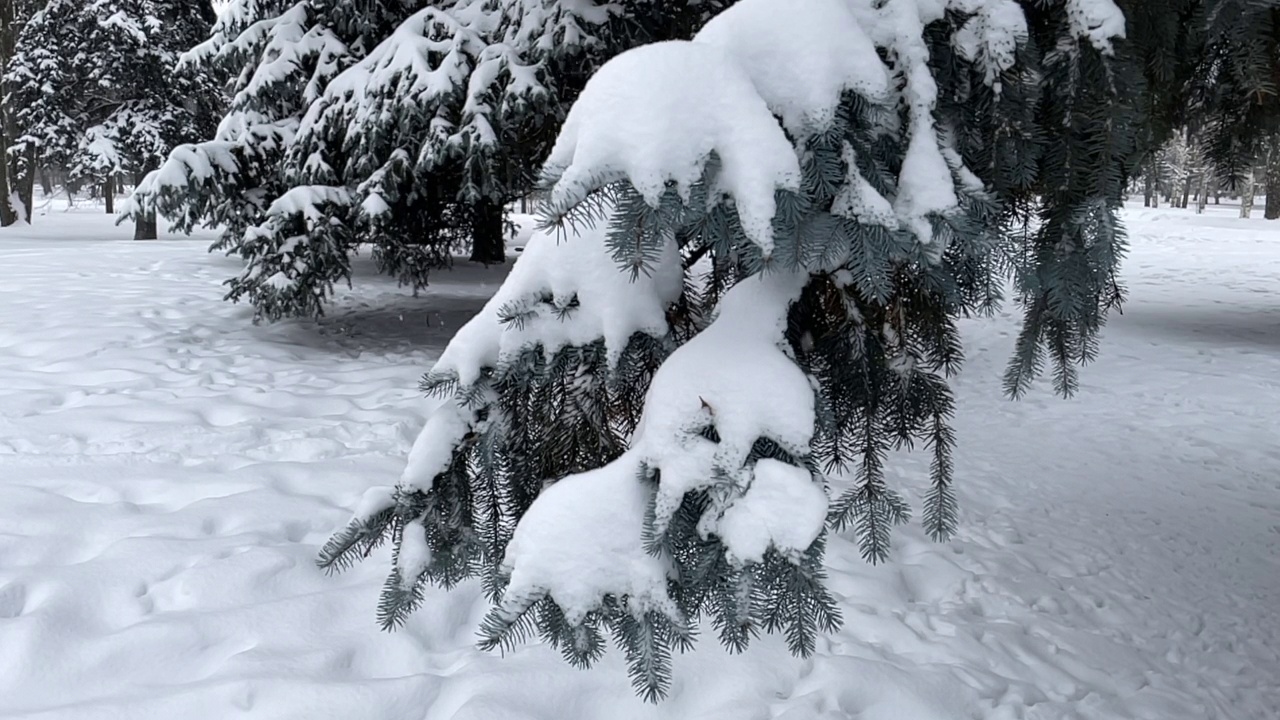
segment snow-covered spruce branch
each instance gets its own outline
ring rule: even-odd
[[[928,532],[940,541],[954,532],[952,398],[947,379],[963,358],[956,318],[995,307],[1011,214],[995,202],[991,187],[1013,198],[1030,185],[1036,137],[1011,135],[995,147],[969,129],[1008,131],[1029,116],[1038,77],[1025,20],[1007,0],[811,0],[743,0],[710,21],[694,40],[654,43],[621,54],[595,73],[569,114],[544,168],[546,230],[535,236],[497,295],[455,337],[423,383],[441,402],[427,421],[396,489],[374,491],[354,520],[322,550],[321,565],[341,569],[390,539],[395,561],[378,610],[385,627],[398,627],[423,600],[425,584],[449,585],[480,574],[495,604],[482,627],[483,647],[509,646],[536,633],[583,667],[599,658],[607,631],[625,651],[636,690],[652,701],[669,688],[672,652],[692,645],[694,623],[709,618],[726,647],[742,651],[760,630],[783,633],[795,654],[811,653],[817,634],[839,625],[839,610],[824,586],[822,559],[828,530],[851,527],[868,561],[886,559],[893,525],[908,520],[909,506],[885,476],[888,451],[920,442],[933,454],[923,516]],[[1108,48],[1079,45],[1080,25],[1062,19],[1064,62],[1105,63]],[[1115,256],[1094,256],[1111,263],[1073,281],[1083,293],[1114,270]],[[848,470],[853,484],[832,500],[828,481]],[[1059,256],[1036,266],[1051,275],[1072,258]],[[1105,234],[1117,231],[1086,214],[1078,218]]]

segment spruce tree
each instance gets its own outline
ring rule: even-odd
[[[260,222],[271,204],[287,190],[281,170],[284,151],[294,135],[303,110],[346,63],[351,47],[332,32],[309,2],[281,0],[234,0],[223,8],[207,37],[178,58],[177,67],[206,73],[224,84],[231,99],[216,131],[173,150],[160,169],[148,176],[136,191],[127,211],[135,215],[157,213],[169,219],[177,230],[189,231],[198,225],[223,228],[222,240],[213,248],[233,251],[248,229]]]
[[[840,611],[824,585],[823,550],[828,532],[852,532],[869,562],[887,558],[892,526],[907,521],[911,510],[884,473],[888,451],[920,443],[934,459],[921,519],[933,538],[947,539],[958,521],[953,489],[950,377],[964,357],[956,320],[998,307],[1003,273],[1012,273],[1025,325],[1006,379],[1010,394],[1022,393],[1050,359],[1059,392],[1074,392],[1077,366],[1093,357],[1106,311],[1121,299],[1116,274],[1125,239],[1116,214],[1138,150],[1138,105],[1122,82],[1143,80],[1124,43],[1124,17],[1110,1],[1020,4],[1007,0],[898,1],[844,0],[742,0],[709,21],[693,40],[644,45],[606,62],[576,99],[543,170],[545,225],[493,300],[458,333],[422,385],[444,403],[428,419],[397,488],[372,490],[352,521],[322,551],[321,565],[341,569],[390,540],[395,560],[378,608],[383,627],[397,627],[421,603],[426,583],[448,586],[478,574],[495,602],[481,629],[483,647],[506,647],[536,633],[581,667],[600,658],[607,632],[626,653],[636,691],[654,701],[669,688],[673,651],[691,647],[699,619],[708,619],[726,648],[742,651],[760,631],[783,633],[796,655],[812,652],[817,634],[838,626]],[[854,487],[829,499],[828,476],[853,475]]]
[[[456,252],[470,246],[473,261],[502,262],[505,236],[503,206],[529,192],[568,106],[593,69],[628,46],[657,39],[688,36],[722,1],[657,3],[635,0],[608,6],[547,0],[458,0],[415,2],[304,0],[289,4],[240,0],[226,10],[210,38],[183,60],[233,77],[234,101],[214,140],[178,149],[140,191],[135,208],[155,208],[187,228],[202,223],[226,228],[218,248],[246,259],[246,271],[230,281],[229,299],[251,301],[260,319],[319,315],[335,284],[349,280],[349,256],[368,245],[382,270],[415,289],[425,284],[432,270],[447,266]]]
[[[374,205],[355,202],[361,184],[398,187],[411,165],[405,152],[396,154],[395,162],[349,160],[341,147],[349,133],[337,127],[325,139],[338,149],[300,149],[297,140],[313,111],[333,81],[378,48],[398,24],[431,3],[370,0],[355,3],[315,0],[280,2],[237,0],[224,10],[209,39],[183,57],[184,66],[201,67],[227,78],[234,100],[213,139],[176,149],[164,166],[144,183],[133,204],[133,212],[157,210],[187,230],[198,224],[225,228],[221,240],[213,248],[245,259],[246,271],[229,281],[228,299],[252,302],[258,319],[319,315],[335,283],[349,280],[350,257],[362,243],[370,243],[381,268],[416,288],[425,283],[429,270],[447,265],[455,248],[469,238],[471,218],[452,201],[457,178],[433,184],[430,192],[413,197],[413,215],[382,223]],[[396,198],[390,190],[379,196]]]
[[[210,131],[220,100],[216,86],[203,74],[172,71],[178,54],[204,35],[212,19],[212,9],[178,0],[101,0],[89,4],[67,0],[50,0],[24,27],[6,74],[6,108],[22,132],[13,151],[33,165],[24,171],[34,177],[34,165],[68,167],[77,182],[105,183],[123,174],[134,174],[135,182],[158,165],[176,144]],[[156,235],[154,216],[138,216],[137,239],[153,239]]]
[[[1152,3],[1141,0],[1117,0],[1128,18],[1128,44],[1133,62],[1139,66],[1145,82],[1132,88],[1141,100],[1140,141],[1148,158],[1178,129],[1196,137],[1207,161],[1230,189],[1240,189],[1257,158],[1265,155],[1268,138],[1280,130],[1280,9],[1275,0],[1167,0]]]
[[[693,41],[646,44],[605,63],[576,100],[543,169],[544,225],[493,300],[457,334],[422,384],[440,403],[421,432],[397,487],[371,489],[352,519],[321,551],[321,566],[340,570],[389,541],[394,561],[377,610],[384,628],[398,627],[423,600],[423,588],[481,576],[495,605],[481,627],[482,647],[508,647],[538,634],[579,667],[599,659],[608,633],[626,654],[636,690],[653,701],[669,688],[673,651],[689,648],[699,621],[708,619],[726,648],[742,651],[760,631],[783,633],[795,654],[811,653],[816,635],[839,624],[839,610],[824,586],[822,554],[829,532],[850,532],[872,563],[887,558],[892,528],[911,512],[884,472],[889,450],[921,443],[933,458],[921,519],[935,539],[949,538],[958,521],[953,485],[950,377],[964,358],[956,320],[997,308],[1005,275],[1023,314],[1023,328],[1005,379],[1009,395],[1022,395],[1047,367],[1062,396],[1078,389],[1077,368],[1095,357],[1105,316],[1124,299],[1117,273],[1126,240],[1118,215],[1129,180],[1176,131],[1193,131],[1219,169],[1258,145],[1274,126],[1274,3],[1245,0],[888,0],[742,0],[710,21]],[[853,487],[831,498],[827,477],[851,475]]]

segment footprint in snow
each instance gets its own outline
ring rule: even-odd
[[[0,589],[0,620],[17,618],[23,614],[26,608],[27,595],[25,586],[20,583],[12,583]]]

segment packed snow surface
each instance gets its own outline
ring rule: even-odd
[[[0,718],[192,720],[315,718],[566,720],[1274,720],[1280,701],[1280,532],[1280,223],[1237,219],[1231,209],[1127,211],[1133,251],[1123,270],[1132,298],[1108,326],[1101,358],[1084,372],[1078,398],[1059,401],[1045,382],[1017,404],[1000,399],[1000,376],[1018,326],[1013,316],[964,322],[968,362],[959,378],[956,467],[962,514],[958,538],[933,545],[915,524],[898,534],[890,562],[868,567],[848,537],[830,536],[826,570],[847,622],[806,661],[790,657],[781,638],[767,637],[736,657],[706,638],[693,653],[677,656],[671,699],[652,707],[635,698],[616,650],[593,672],[573,670],[551,649],[533,642],[504,655],[474,650],[475,630],[487,609],[477,582],[448,593],[429,589],[424,607],[393,635],[378,631],[374,610],[391,559],[385,547],[347,574],[326,578],[312,562],[326,536],[346,522],[370,486],[394,483],[428,410],[415,385],[446,342],[498,287],[502,271],[461,264],[415,299],[358,261],[355,289],[340,296],[326,320],[254,327],[250,309],[223,303],[220,281],[240,271],[235,261],[204,252],[211,238],[132,242],[131,230],[98,213],[64,213],[38,201],[33,227],[0,230],[0,660]],[[890,478],[919,497],[927,487],[927,452],[891,457]]]

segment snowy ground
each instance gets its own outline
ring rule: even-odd
[[[366,271],[325,321],[254,328],[247,309],[221,302],[220,281],[236,271],[233,260],[205,254],[208,238],[138,243],[100,214],[50,212],[32,228],[0,233],[0,718],[294,718],[623,720],[637,718],[754,720],[1273,719],[1280,716],[1280,263],[1280,222],[1239,221],[1232,210],[1212,208],[1205,217],[1174,210],[1128,212],[1134,248],[1125,268],[1132,300],[1109,328],[1103,358],[1086,372],[1080,397],[1062,402],[1044,386],[1019,404],[1002,400],[998,381],[1016,326],[1010,317],[966,325],[970,362],[959,380],[963,527],[956,542],[934,546],[915,528],[899,534],[892,563],[866,567],[849,541],[833,540],[828,565],[848,623],[807,662],[790,658],[778,640],[762,641],[745,656],[727,657],[708,636],[694,654],[678,657],[674,696],[658,708],[634,699],[616,651],[595,672],[575,672],[544,646],[525,646],[506,658],[473,650],[474,629],[484,610],[475,587],[434,595],[406,629],[391,636],[377,631],[372,611],[388,560],[380,554],[348,574],[328,579],[312,564],[318,545],[342,523],[367,485],[393,481],[423,417],[414,385],[444,341],[501,281],[501,271],[467,267],[446,276],[416,300]],[[892,466],[910,486],[924,487],[926,459],[905,455]]]

